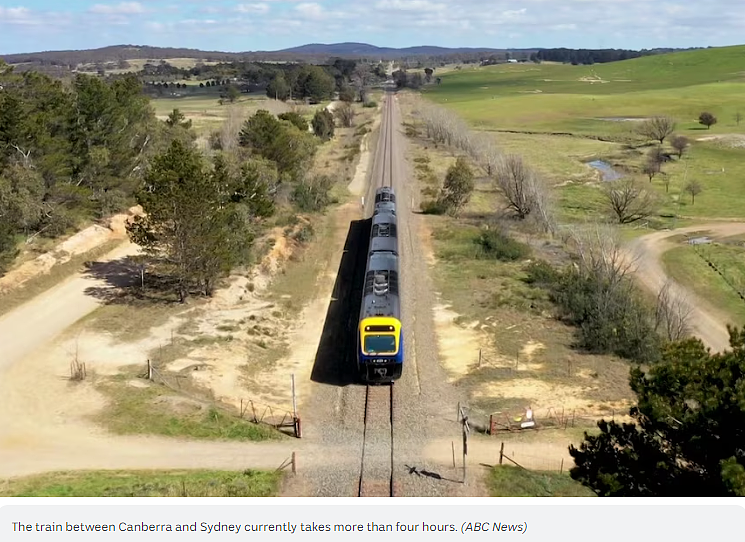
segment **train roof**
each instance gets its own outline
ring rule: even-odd
[[[364,286],[361,318],[377,316],[388,316],[400,319],[398,262],[398,258],[395,254],[387,253],[376,253],[369,256]]]
[[[388,201],[382,201],[375,204],[374,215],[384,213],[391,214],[395,214],[395,203]]]

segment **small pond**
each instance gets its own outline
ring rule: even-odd
[[[600,160],[596,160],[586,163],[591,167],[601,172],[603,182],[604,181],[611,181],[619,179],[623,177],[624,175],[614,169],[611,165],[604,161]]]

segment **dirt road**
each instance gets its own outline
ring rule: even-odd
[[[0,356],[0,370],[21,361],[34,352],[35,349],[46,344],[66,329],[101,305],[100,300],[85,293],[88,288],[106,288],[104,280],[97,280],[84,274],[77,274],[0,318],[0,337],[2,337],[2,352]],[[104,257],[101,261],[110,261],[136,254],[140,248],[125,241],[122,245]]]
[[[628,245],[629,254],[638,258],[636,265],[636,278],[653,293],[657,293],[668,278],[661,264],[661,257],[664,252],[675,246],[669,239],[675,236],[697,232],[703,232],[712,237],[726,237],[745,233],[745,222],[716,222],[652,233],[634,240]],[[727,316],[706,300],[702,299],[674,282],[674,287],[685,295],[693,310],[691,321],[694,334],[714,351],[722,351],[729,348],[729,336],[726,328]]]

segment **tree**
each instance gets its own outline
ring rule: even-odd
[[[432,68],[425,68],[424,70],[425,76],[425,80],[428,84],[429,83],[431,82],[434,71]]]
[[[676,341],[681,340],[690,335],[690,322],[693,310],[687,301],[684,292],[674,283],[669,279],[659,291],[656,302],[655,315],[655,323],[654,327],[655,331],[663,335],[664,338],[669,341]]]
[[[681,135],[677,135],[672,138],[670,142],[672,147],[677,151],[679,158],[682,158],[683,153],[688,147],[690,143],[688,138]]]
[[[657,205],[657,201],[653,193],[649,192],[632,179],[626,180],[610,181],[604,191],[605,201],[606,205],[620,224],[627,224],[649,217],[656,209]]]
[[[745,460],[742,453],[742,443],[745,438],[745,392],[742,383],[745,372],[745,333],[729,326],[731,351],[712,354],[699,339],[687,339],[669,344],[663,351],[660,361],[645,371],[638,367],[631,370],[630,385],[637,398],[637,405],[629,411],[634,423],[599,422],[600,435],[586,436],[578,449],[570,445],[570,453],[577,464],[570,472],[571,476],[602,496],[741,496],[745,494],[743,479]]]
[[[660,145],[664,142],[664,139],[673,133],[677,124],[674,119],[668,116],[655,116],[644,121],[639,125],[638,130],[639,134],[647,138],[659,141]]]
[[[519,155],[506,155],[499,162],[496,168],[495,178],[497,187],[507,200],[508,206],[520,220],[525,219],[536,208],[539,188],[537,178],[534,172],[527,166]]]
[[[717,123],[717,118],[712,114],[708,112],[702,112],[699,116],[698,120],[700,124],[701,124],[707,127],[709,130],[711,126]]]
[[[267,97],[283,101],[287,100],[291,94],[291,88],[287,81],[286,81],[284,73],[280,71],[274,77],[267,85],[266,92]]]
[[[335,125],[334,124],[334,119],[333,114],[324,108],[316,111],[316,112],[312,120],[312,126],[315,135],[325,141],[333,138]]]
[[[357,93],[354,88],[346,84],[343,84],[339,92],[339,99],[344,102],[349,103],[354,102]]]
[[[458,157],[455,163],[448,168],[443,186],[440,192],[438,202],[443,209],[454,216],[457,216],[462,208],[469,200],[474,189],[474,174],[468,163],[464,157]]]
[[[304,98],[309,98],[311,103],[317,103],[331,98],[336,87],[336,83],[333,77],[325,71],[322,67],[314,65],[307,65],[300,68],[295,85],[295,94]]]
[[[232,84],[228,86],[227,92],[227,96],[230,103],[234,103],[240,96],[240,91],[236,86]]]
[[[354,109],[351,104],[346,102],[335,108],[334,113],[335,117],[338,118],[342,127],[349,127],[353,126],[353,122],[355,114]]]
[[[260,154],[265,152],[282,131],[282,124],[277,118],[266,110],[259,110],[246,120],[239,134],[239,142],[240,146],[248,148]]]
[[[739,111],[735,113],[734,120],[735,120],[737,125],[739,126],[741,121],[743,117],[741,113]]]
[[[288,123],[279,133],[262,155],[266,158],[275,162],[280,174],[287,174],[293,179],[302,178],[303,172],[308,169],[311,164],[317,148],[314,136],[306,131],[302,131]]]
[[[130,239],[144,248],[146,253],[166,266],[176,280],[178,297],[183,303],[193,285],[197,284],[205,295],[212,295],[216,280],[230,270],[246,252],[246,246],[251,240],[237,207],[230,202],[236,191],[226,162],[219,156],[212,171],[207,169],[199,152],[176,139],[165,153],[156,157],[136,195],[137,202],[142,206],[145,214],[137,217],[127,228]]]
[[[290,111],[278,115],[278,119],[288,121],[302,131],[308,131],[309,125],[308,121],[300,114],[294,111]]]
[[[699,182],[695,180],[691,180],[684,186],[683,190],[687,193],[691,195],[692,201],[692,206],[695,202],[695,197],[703,191],[703,186]]]
[[[371,72],[370,65],[365,63],[358,63],[355,67],[351,79],[352,85],[356,90],[362,103],[367,103],[368,99],[368,88],[373,79],[373,73]]]
[[[179,109],[175,108],[172,111],[164,122],[170,127],[180,126],[186,129],[191,128],[192,124],[192,120],[187,120],[186,117]]]
[[[642,173],[648,176],[650,182],[652,182],[654,176],[661,172],[661,163],[652,157],[650,155],[645,162],[642,167]]]

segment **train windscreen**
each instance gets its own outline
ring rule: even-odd
[[[365,337],[364,348],[365,352],[370,355],[377,354],[390,354],[395,353],[396,349],[395,338],[393,335],[369,335]]]

